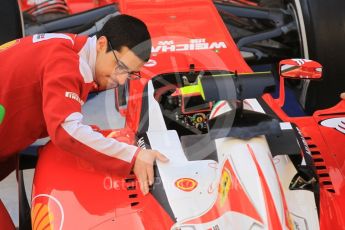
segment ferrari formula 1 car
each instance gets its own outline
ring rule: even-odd
[[[267,92],[276,84],[271,72],[254,72],[248,64],[265,63],[291,55],[298,55],[300,43],[292,38],[297,31],[295,10],[296,4],[291,4],[287,11],[248,7],[251,1],[235,6],[228,3],[216,3],[206,0],[187,0],[181,1],[121,1],[113,8],[117,12],[133,15],[145,21],[153,38],[152,56],[142,71],[142,78],[116,90],[116,108],[126,119],[125,128],[117,130],[99,130],[103,135],[142,147],[155,149],[167,155],[171,162],[165,164],[158,162],[155,166],[155,182],[149,195],[142,196],[134,174],[123,177],[101,169],[97,165],[60,150],[50,143],[41,148],[36,168],[31,201],[31,209],[22,204],[20,228],[47,229],[270,229],[343,229],[345,218],[341,208],[345,201],[344,193],[345,101],[341,101],[334,107],[317,111],[312,116],[290,117],[284,109],[285,101],[285,81],[296,87],[300,86],[296,79],[320,79],[323,69],[318,63],[305,59],[290,59],[279,62],[279,96],[275,98]],[[54,25],[53,31],[43,31],[40,25],[27,26],[26,31],[47,32],[59,32],[64,20],[72,20],[85,14],[76,15],[44,23],[46,27]],[[70,30],[92,35],[103,22],[99,17],[87,27],[80,27],[77,19]],[[22,180],[19,173],[21,203],[25,202]],[[269,31],[259,33],[260,29],[275,27]],[[272,25],[272,19],[281,26]],[[89,15],[99,9],[84,13]],[[20,169],[27,167],[24,161]]]

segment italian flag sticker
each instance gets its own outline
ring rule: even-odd
[[[1,104],[0,106],[0,124],[1,124],[5,115],[5,109]]]

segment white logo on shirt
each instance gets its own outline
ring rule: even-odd
[[[73,39],[69,36],[65,34],[57,33],[43,33],[41,34],[37,34],[33,35],[32,40],[33,38],[33,43],[35,43],[51,39],[65,39],[70,40],[73,45],[74,43]]]
[[[84,101],[80,99],[79,95],[73,92],[65,92],[65,97],[75,100],[81,104],[82,106],[84,103]]]

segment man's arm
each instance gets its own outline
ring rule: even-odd
[[[53,143],[63,150],[70,152],[91,162],[95,165],[104,169],[114,171],[119,175],[128,175],[132,169],[137,177],[143,194],[148,194],[150,184],[151,186],[154,180],[153,169],[153,162],[157,159],[165,163],[168,159],[157,151],[151,150],[145,150],[134,146],[119,142],[111,138],[107,138],[95,131],[89,126],[82,123],[81,105],[82,106],[81,96],[85,87],[83,85],[88,82],[84,82],[82,75],[75,71],[75,65],[78,65],[78,60],[74,59],[59,58],[46,65],[44,76],[42,80],[43,110],[45,120],[48,132]]]
[[[79,64],[77,57],[70,57],[64,58],[60,57],[47,63],[45,67],[42,83],[43,105],[43,112],[48,132],[53,143],[63,150],[70,152],[87,160],[99,166],[108,170],[116,171],[116,173],[124,175],[129,173],[133,165],[136,156],[140,149],[134,146],[119,142],[114,139],[105,137],[100,133],[93,131],[91,127],[82,123],[81,104],[82,106],[81,96],[87,88],[83,87],[89,82],[84,82],[84,78],[76,69]]]

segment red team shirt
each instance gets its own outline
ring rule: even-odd
[[[93,162],[99,162],[103,167],[115,170],[122,173],[129,173],[139,148],[119,142],[111,138],[107,138],[96,132],[89,126],[82,124],[81,106],[85,102],[90,91],[93,87],[94,71],[96,56],[96,38],[65,34],[39,34],[14,41],[0,46],[0,104],[6,108],[6,114],[0,128],[0,164],[10,157],[26,148],[39,138],[50,136],[52,142],[59,148],[82,157]]]

